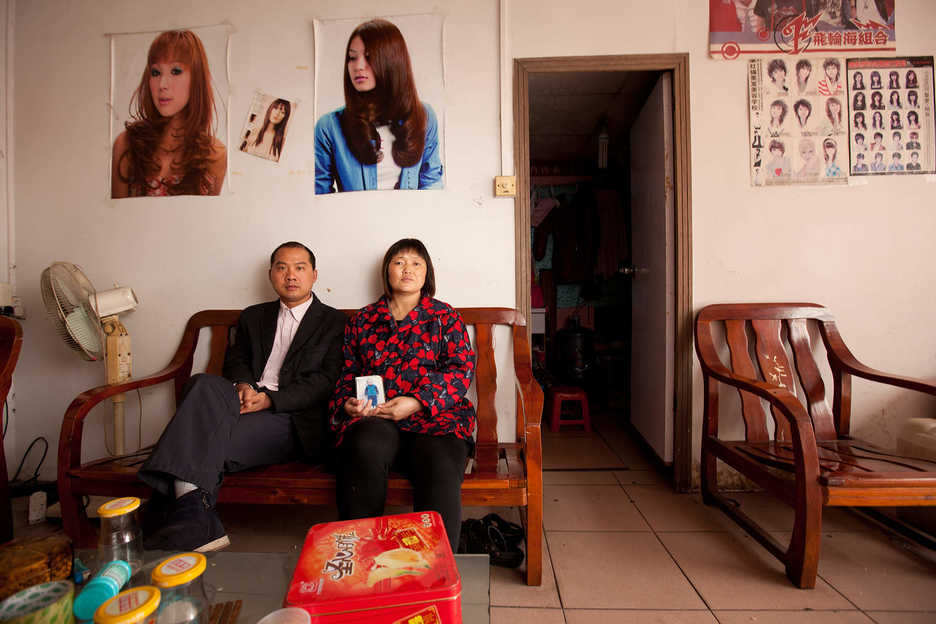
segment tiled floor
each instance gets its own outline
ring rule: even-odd
[[[936,622],[936,553],[922,550],[889,535],[847,511],[830,509],[825,515],[819,578],[815,590],[797,590],[786,579],[781,564],[719,511],[702,505],[698,494],[677,494],[626,432],[611,421],[596,416],[596,433],[544,433],[544,498],[545,560],[542,587],[527,587],[522,581],[522,570],[491,568],[491,622],[495,624],[609,624],[613,623],[832,624],[919,624]],[[331,508],[225,506],[220,512],[235,550],[251,552],[282,552],[298,549],[309,525],[337,518]],[[792,517],[790,509],[757,492],[734,496],[748,513],[782,538],[791,529]],[[478,518],[493,510],[512,520],[520,520],[516,509],[473,508],[465,513]]]
[[[785,577],[782,565],[720,512],[703,505],[698,494],[677,494],[622,427],[599,417],[594,434],[544,432],[544,522],[547,555],[543,587],[529,588],[522,584],[521,571],[492,568],[492,624],[546,624],[677,623],[769,624],[791,622],[807,624],[936,623],[936,553],[919,549],[891,536],[848,511],[833,509],[825,514],[820,577],[814,590],[796,590]],[[792,527],[792,510],[759,492],[734,496],[747,512],[782,539]]]

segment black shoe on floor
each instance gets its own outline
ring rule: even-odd
[[[210,552],[228,546],[230,541],[215,511],[210,505],[208,493],[200,489],[196,489],[175,500],[172,505],[165,524],[150,535],[144,538],[144,549],[151,550]]]
[[[141,524],[141,528],[144,536],[149,536],[165,526],[173,507],[174,497],[168,496],[157,491],[154,491],[151,497],[142,505]]]

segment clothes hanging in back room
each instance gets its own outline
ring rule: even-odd
[[[536,201],[531,212],[531,225],[535,227],[539,226],[553,208],[559,206],[559,201],[553,197],[545,197]]]
[[[600,226],[596,268],[595,275],[606,279],[615,275],[622,264],[630,264],[630,254],[626,221],[626,208],[622,202],[620,193],[614,189],[598,189],[594,192],[596,211]]]
[[[545,251],[547,237],[552,233],[553,239],[553,267],[556,283],[571,283],[584,281],[593,278],[598,249],[600,224],[597,216],[593,190],[584,187],[569,201],[561,201],[559,206],[553,208],[535,230],[534,256],[540,259]]]

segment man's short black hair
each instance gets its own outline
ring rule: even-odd
[[[299,242],[293,241],[289,241],[281,244],[271,253],[270,260],[270,266],[272,267],[275,261],[275,258],[278,251],[284,248],[292,248],[303,249],[309,254],[310,264],[312,269],[316,269],[316,260],[312,251],[305,245]]]

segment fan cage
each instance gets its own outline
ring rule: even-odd
[[[56,262],[44,270],[41,276],[41,292],[46,311],[58,334],[67,345],[88,361],[96,361],[102,359],[104,349],[103,334],[96,312],[91,307],[89,298],[95,291],[89,280],[76,265],[70,263]]]

